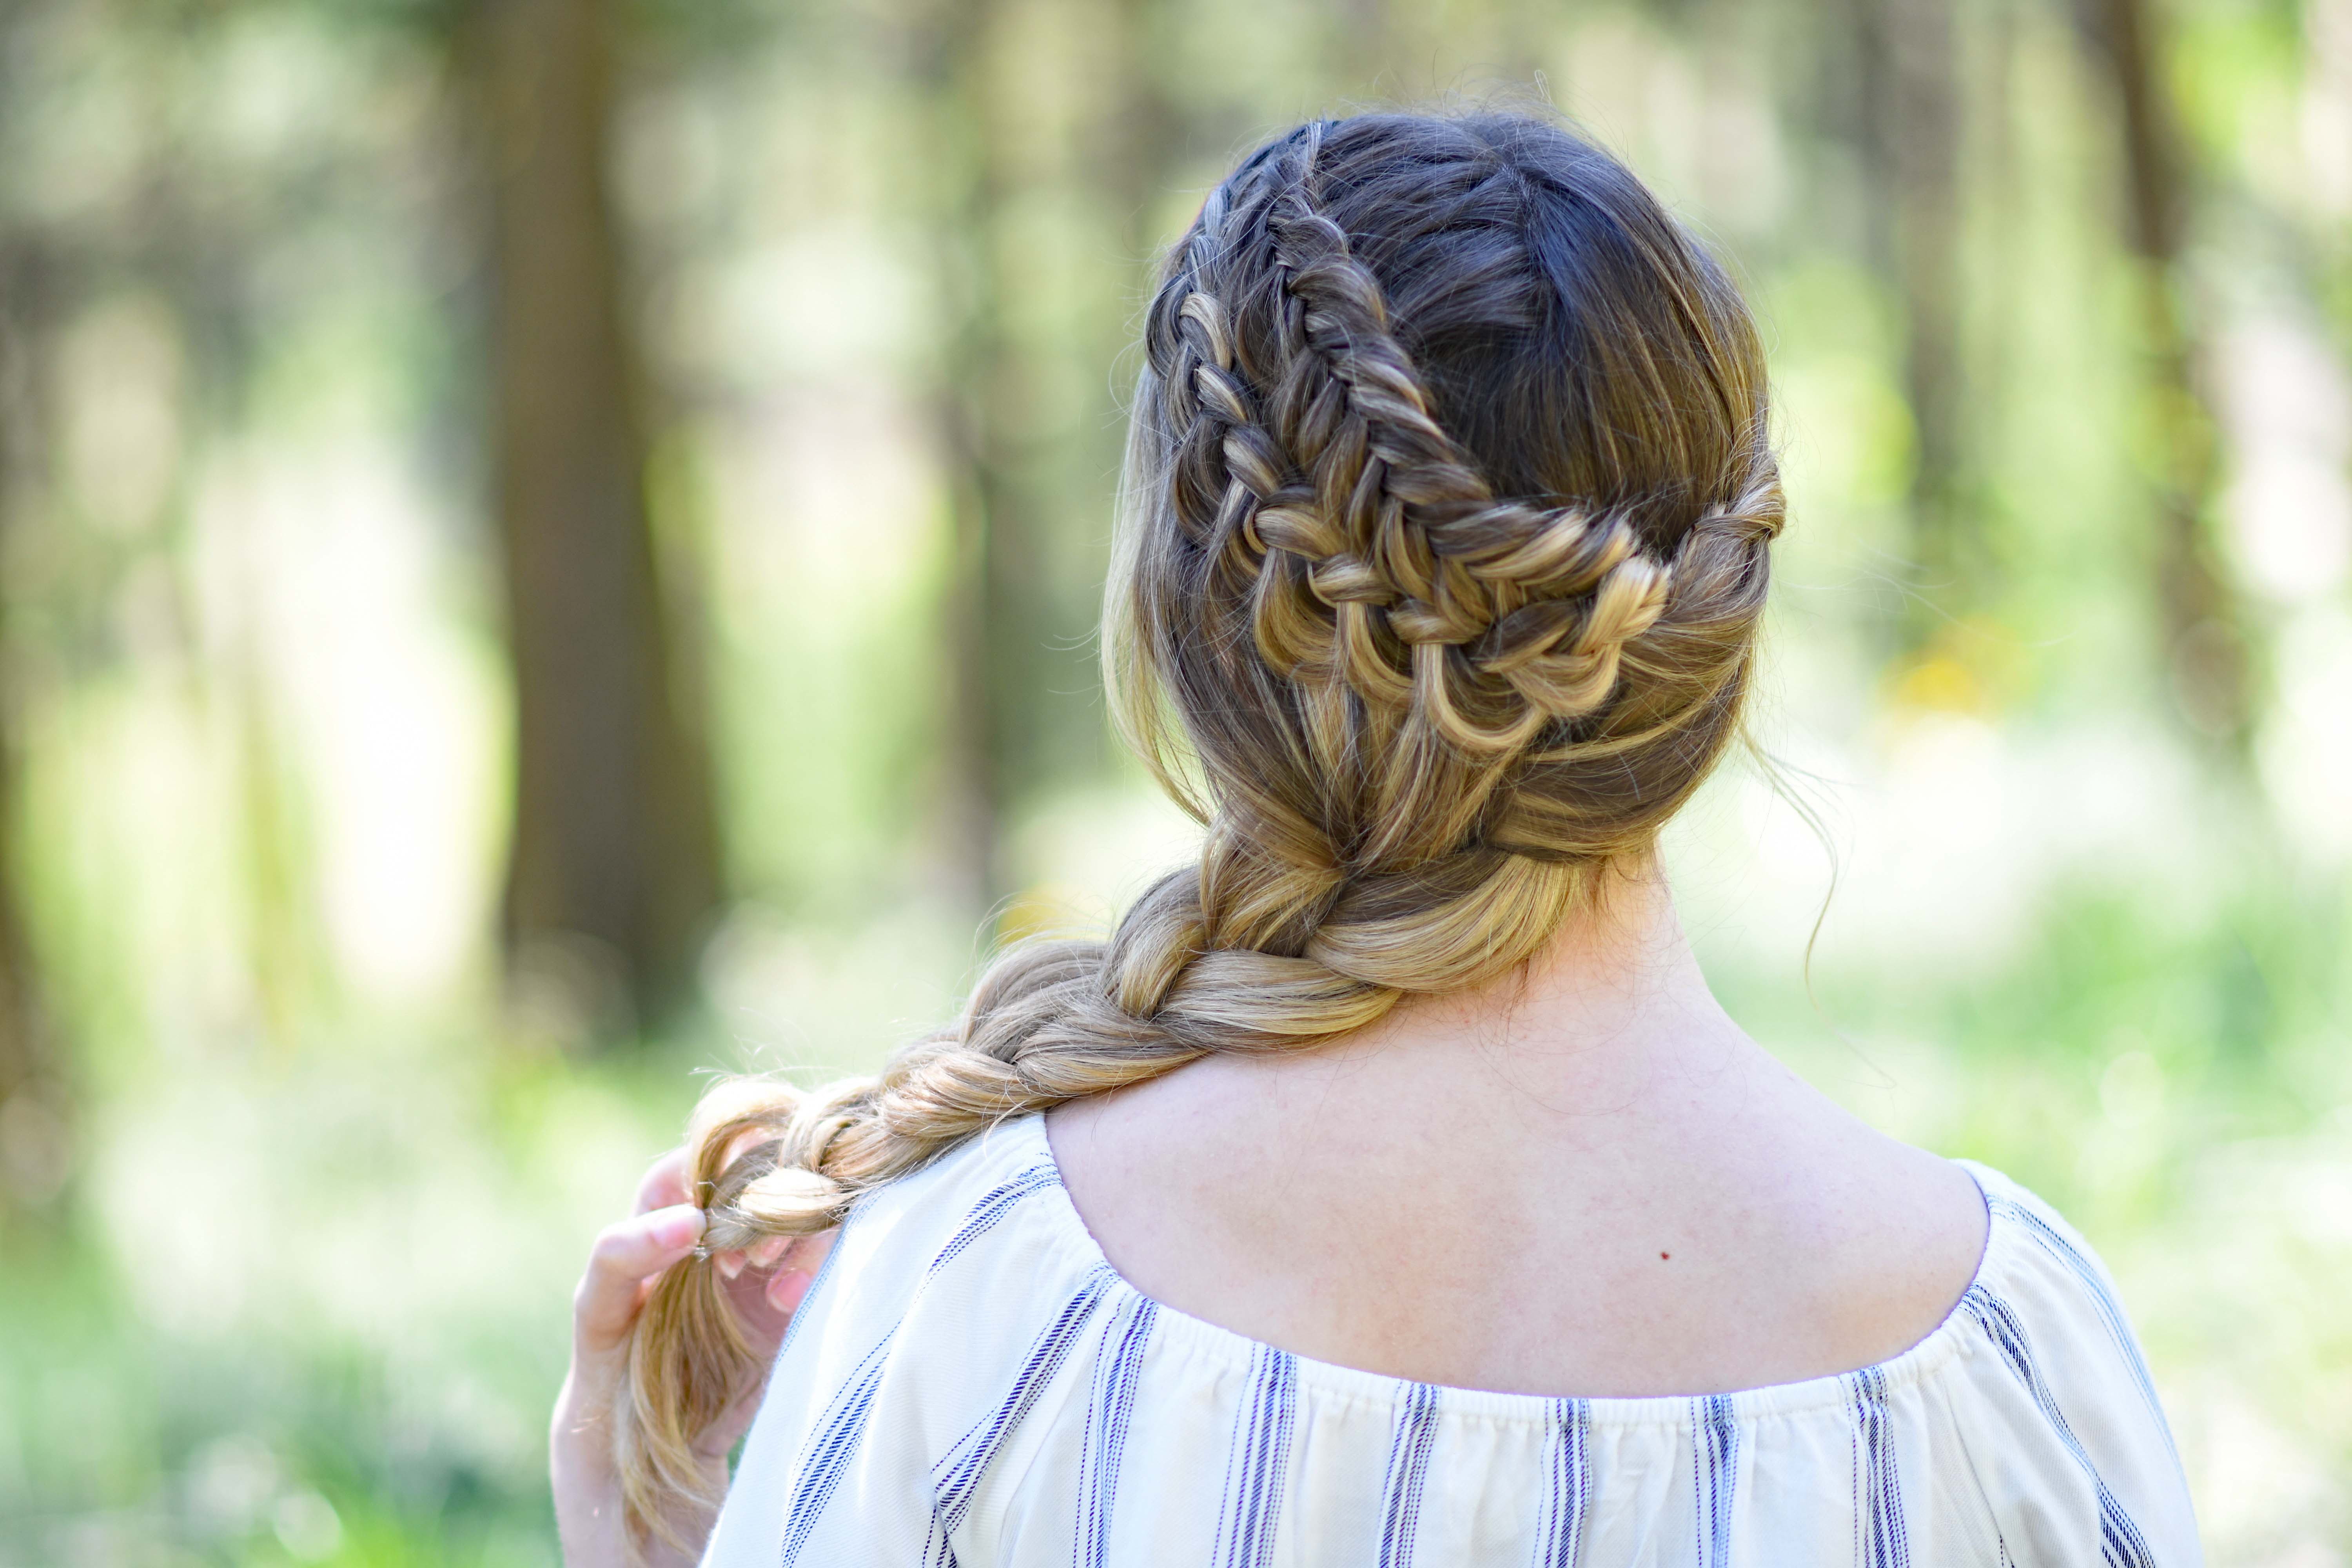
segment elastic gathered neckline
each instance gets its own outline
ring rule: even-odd
[[[1955,1160],[1976,1186],[1987,1214],[1986,1239],[1968,1285],[1939,1323],[1918,1342],[1893,1357],[1860,1368],[1797,1381],[1725,1392],[1636,1396],[1522,1394],[1420,1382],[1289,1352],[1151,1299],[1124,1278],[1110,1262],[1069,1196],[1040,1113],[1033,1113],[986,1136],[1020,1138],[1052,1172],[1054,1179],[1038,1194],[1057,1240],[1090,1268],[1106,1275],[1113,1296],[1151,1305],[1156,1333],[1186,1352],[1244,1374],[1267,1354],[1289,1355],[1301,1385],[1332,1400],[1391,1408],[1412,1390],[1427,1387],[1437,1394],[1440,1413],[1507,1422],[1550,1423],[1563,1400],[1580,1404],[1593,1425],[1690,1427],[1695,1408],[1727,1400],[1735,1418],[1744,1422],[1824,1410],[1845,1413],[1853,1400],[1853,1378],[1874,1372],[1887,1392],[1921,1382],[1974,1345],[1971,1321],[1963,1305],[1969,1294],[1993,1288],[2008,1258],[2011,1223],[1992,1196],[1998,1174],[1972,1161]]]

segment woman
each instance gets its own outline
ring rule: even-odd
[[[1128,734],[1207,829],[1201,860],[1147,891],[1107,942],[1044,943],[998,960],[955,1026],[906,1049],[882,1076],[806,1095],[758,1080],[719,1089],[590,1265],[554,1446],[558,1506],[572,1568],[652,1556],[719,1564],[1986,1564],[2187,1565],[2200,1552],[2166,1422],[2103,1268],[2059,1217],[2012,1182],[1882,1138],[1779,1068],[1714,1002],[1676,924],[1654,845],[1737,731],[1781,511],[1756,331],[1727,277],[1618,163],[1539,120],[1381,115],[1308,125],[1259,150],[1214,192],[1167,264],[1150,311],[1107,639],[1108,678]],[[723,1455],[750,1424],[730,1489]]]

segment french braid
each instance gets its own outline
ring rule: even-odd
[[[1212,1052],[1299,1050],[1374,1022],[1405,994],[1449,992],[1500,976],[1538,952],[1612,866],[1637,858],[1705,775],[1737,724],[1781,512],[1755,334],[1731,285],[1621,165],[1566,132],[1531,118],[1371,116],[1307,126],[1260,150],[1213,192],[1165,266],[1147,318],[1120,548],[1107,606],[1106,673],[1124,732],[1207,829],[1200,863],[1150,887],[1105,942],[1039,942],[998,959],[954,1025],[902,1049],[879,1075],[803,1092],[767,1079],[734,1080],[707,1096],[688,1133],[709,1253],[835,1226],[856,1198],[1005,1120],[1156,1077]],[[708,1508],[690,1444],[752,1374],[751,1359],[706,1261],[665,1276],[637,1328],[616,1447],[631,1522],[662,1534],[677,1503]]]

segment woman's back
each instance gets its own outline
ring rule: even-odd
[[[2137,1350],[2095,1259],[2052,1212],[1995,1173],[1977,1168],[1990,1224],[1982,1256],[1951,1314],[1900,1355],[1843,1374],[1696,1397],[1583,1398],[1464,1389],[1349,1369],[1266,1345],[1150,1299],[1112,1268],[1071,1204],[1041,1117],[1000,1127],[923,1173],[862,1199],[793,1324],[704,1562],[712,1568],[961,1563],[971,1567],[1337,1564],[1685,1565],[1937,1564],[1937,1568],[2184,1565],[2201,1560],[2177,1462]],[[1422,1276],[1406,1243],[1391,1289],[1411,1292]]]

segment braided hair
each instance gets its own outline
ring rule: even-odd
[[[1201,861],[1152,885],[1104,942],[1039,942],[997,959],[954,1024],[902,1049],[880,1074],[805,1092],[769,1079],[736,1079],[708,1095],[688,1134],[712,1252],[834,1227],[856,1198],[1007,1119],[1156,1077],[1214,1051],[1297,1051],[1372,1023],[1406,994],[1450,992],[1496,978],[1534,955],[1612,869],[1638,860],[1735,734],[1782,513],[1758,338],[1736,288],[1622,164],[1568,131],[1532,116],[1381,114],[1307,124],[1257,150],[1213,191],[1160,271],[1132,417],[1123,525],[1106,608],[1106,676],[1123,732],[1206,830]],[[707,1260],[663,1278],[636,1329],[616,1450],[632,1523],[656,1531],[677,1500],[710,1507],[690,1446],[755,1370]]]

